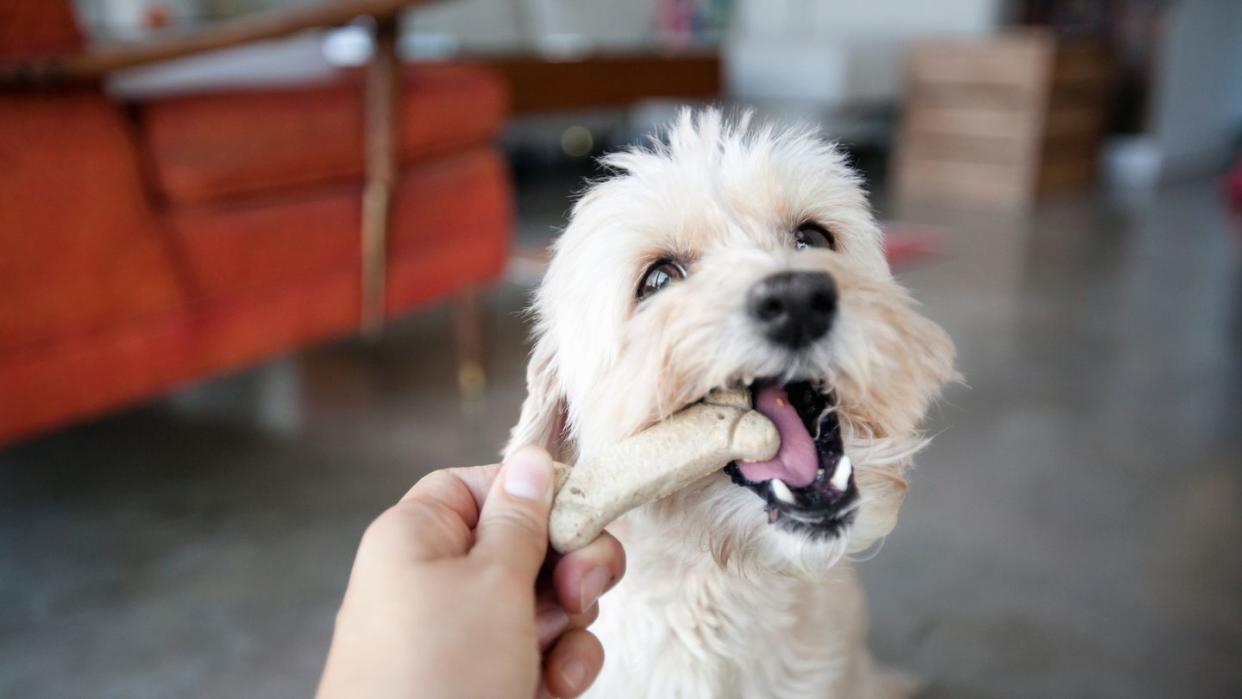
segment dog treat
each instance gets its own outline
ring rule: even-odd
[[[590,543],[616,518],[637,506],[660,499],[722,468],[734,460],[764,460],[772,458],[779,448],[779,435],[771,421],[751,408],[750,392],[746,389],[714,390],[704,401],[690,406],[641,432],[610,447],[593,459],[571,467],[557,463],[557,491],[550,518],[550,540],[556,551],[567,553]]]

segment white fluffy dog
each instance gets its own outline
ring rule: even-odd
[[[902,695],[904,683],[874,667],[865,646],[867,620],[863,595],[845,553],[863,551],[892,530],[906,489],[905,472],[924,441],[917,429],[930,402],[954,375],[952,343],[938,326],[921,316],[886,264],[878,229],[857,178],[838,151],[815,131],[754,126],[747,115],[732,124],[716,110],[682,114],[663,142],[610,155],[602,161],[615,174],[593,185],[577,202],[534,303],[536,338],[527,376],[529,392],[507,450],[536,443],[568,463],[583,459],[700,399],[716,386],[749,385],[757,408],[776,423],[783,443],[777,457],[767,462],[737,463],[672,497],[634,511],[610,528],[628,550],[628,575],[603,602],[596,628],[609,657],[592,693],[609,697],[862,697]]]

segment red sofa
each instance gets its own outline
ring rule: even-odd
[[[216,93],[119,106],[96,85],[0,90],[0,445],[145,399],[193,380],[250,365],[263,357],[355,331],[360,321],[360,228],[364,166],[362,85],[359,76],[344,74],[330,84],[274,90]],[[387,245],[384,305],[389,318],[472,289],[501,275],[511,236],[511,190],[505,160],[491,143],[504,118],[505,96],[501,84],[483,69],[451,65],[407,67],[398,120],[399,177],[394,187]],[[18,0],[0,9],[0,59],[80,49],[82,42],[66,0]]]

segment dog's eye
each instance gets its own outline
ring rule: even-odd
[[[826,228],[815,223],[804,223],[798,227],[794,235],[795,249],[801,250],[808,248],[825,248],[835,250],[836,245],[834,236]]]
[[[654,294],[672,282],[685,278],[686,274],[684,269],[674,261],[665,259],[652,264],[645,273],[642,279],[637,292],[637,297],[640,301]]]

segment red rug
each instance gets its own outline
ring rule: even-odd
[[[881,224],[884,233],[886,257],[892,267],[903,267],[928,258],[942,256],[945,252],[945,247],[943,230],[931,226],[894,222],[886,222]]]

